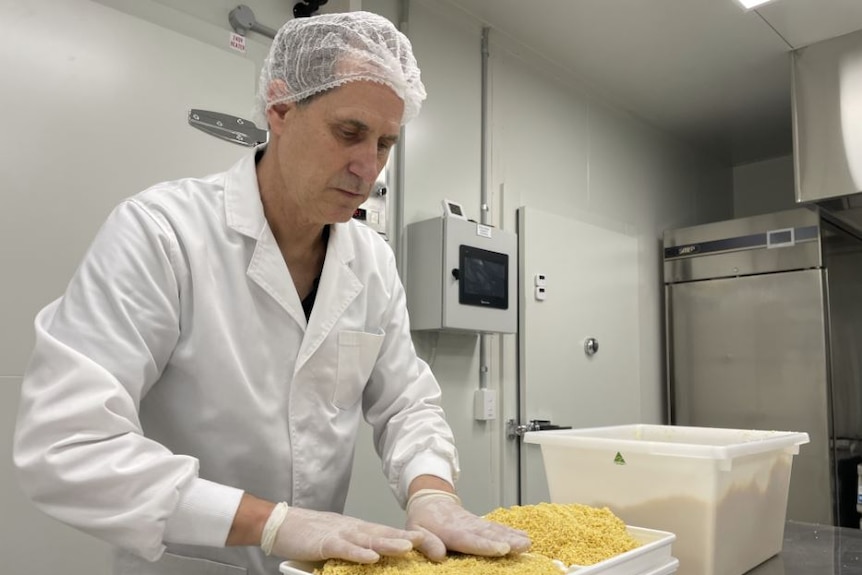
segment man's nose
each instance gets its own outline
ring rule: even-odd
[[[382,168],[377,151],[377,146],[375,142],[369,142],[356,147],[348,168],[351,173],[359,177],[363,183],[370,185],[374,183]]]

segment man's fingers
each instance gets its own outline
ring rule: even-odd
[[[461,533],[456,537],[452,537],[448,542],[449,549],[463,553],[476,555],[493,557],[506,555],[510,553],[511,549],[507,543],[497,540],[489,539],[480,535],[469,533]]]
[[[407,531],[369,524],[364,524],[355,529],[343,531],[336,537],[332,537],[333,542],[337,540],[345,544],[338,549],[349,550],[356,547],[372,551],[378,556],[374,560],[375,562],[380,556],[402,556],[406,554],[424,539],[424,534],[417,531]]]
[[[526,532],[488,521],[490,529],[483,531],[480,535],[506,542],[510,548],[510,553],[522,553],[527,551],[531,546],[531,542]]]
[[[531,547],[531,541],[528,537],[524,536],[514,536],[507,539],[507,543],[509,544],[510,548],[510,553],[524,553],[528,551]]]
[[[373,550],[339,537],[332,537],[325,540],[322,545],[320,555],[325,559],[341,559],[352,562],[365,564],[374,563],[380,559],[380,555]]]
[[[420,552],[431,561],[438,562],[442,561],[446,558],[447,550],[446,546],[440,538],[429,531],[423,529],[423,533],[424,537],[422,542],[416,547]]]
[[[383,538],[373,537],[370,542],[370,548],[381,555],[390,556],[403,556],[414,548],[413,542],[406,539],[399,539]]]
[[[370,536],[388,539],[401,539],[409,541],[414,545],[421,543],[424,537],[423,532],[416,530],[404,530],[382,525],[370,523],[364,523],[356,527],[356,531]]]

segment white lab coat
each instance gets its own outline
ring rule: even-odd
[[[360,417],[369,421],[389,484],[403,506],[409,481],[425,472],[453,479],[458,473],[453,437],[439,405],[440,389],[427,365],[417,357],[410,337],[404,294],[389,246],[371,229],[355,221],[332,226],[314,310],[308,324],[287,268],[263,213],[252,154],[223,174],[160,184],[121,203],[106,221],[63,297],[46,307],[36,318],[36,347],[23,382],[13,454],[23,489],[42,511],[119,547],[115,572],[125,574],[277,574],[278,558],[266,558],[257,547],[222,547],[242,492],[308,509],[343,511]]]

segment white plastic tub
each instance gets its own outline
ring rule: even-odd
[[[800,445],[809,442],[807,433],[649,425],[628,425],[599,428],[529,432],[523,440],[541,446],[552,503],[579,503],[609,508],[627,524],[675,533],[674,554],[679,560],[679,575],[741,575],[781,550],[792,461]]]
[[[573,575],[667,575],[676,571],[678,562],[671,554],[671,548],[676,536],[672,533],[651,529],[628,526],[627,528],[631,536],[641,543],[640,547],[634,549],[590,566],[572,566],[567,572]],[[284,575],[308,575],[318,564],[308,564],[289,562],[283,562],[280,566],[280,572]]]

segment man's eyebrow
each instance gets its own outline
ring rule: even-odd
[[[339,121],[340,124],[348,125],[350,127],[354,129],[358,132],[367,132],[369,129],[368,125],[358,120],[354,119],[344,119]]]
[[[346,119],[340,121],[341,124],[349,126],[361,134],[369,131],[369,126],[360,120],[352,119]],[[386,135],[381,137],[380,140],[391,146],[396,144],[399,140],[399,134],[393,134],[391,135]]]
[[[380,140],[389,146],[393,146],[398,143],[399,139],[399,135],[387,135],[389,136],[384,136],[380,138]]]

